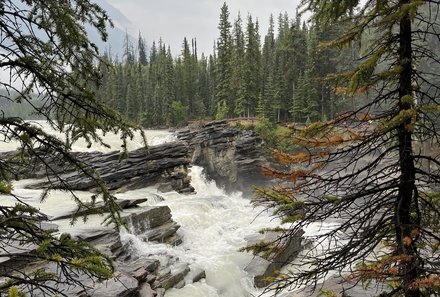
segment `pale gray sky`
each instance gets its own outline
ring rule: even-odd
[[[148,45],[150,45],[154,39],[157,42],[161,36],[163,41],[171,46],[173,53],[180,53],[182,42],[184,37],[190,39],[196,37],[198,44],[199,53],[204,52],[210,54],[212,51],[214,40],[218,38],[218,31],[217,27],[219,22],[220,9],[225,0],[106,0],[113,6],[125,15],[132,22],[128,26],[127,31],[132,35],[137,37],[139,30],[145,38]],[[290,17],[294,18],[296,8],[300,0],[231,0],[226,2],[229,8],[231,23],[235,20],[239,10],[244,21],[250,12],[254,19],[258,17],[263,34],[267,32],[269,16],[273,13],[276,21],[278,14],[287,11]]]

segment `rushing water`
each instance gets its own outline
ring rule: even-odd
[[[154,256],[164,260],[171,255],[183,262],[189,263],[191,267],[206,270],[206,279],[199,282],[187,285],[180,289],[167,290],[166,297],[239,297],[258,296],[262,292],[254,288],[252,277],[244,269],[253,257],[248,253],[238,251],[247,244],[246,237],[256,234],[263,228],[276,226],[279,222],[270,217],[269,213],[252,206],[247,198],[240,193],[227,194],[212,181],[207,181],[201,167],[193,166],[191,170],[192,184],[196,191],[196,195],[183,195],[173,192],[159,195],[165,199],[155,199],[156,189],[148,188],[117,194],[118,198],[130,199],[150,197],[146,205],[168,205],[171,209],[173,218],[181,227],[178,231],[184,242],[176,248],[162,244],[155,244],[142,241],[134,235],[126,232],[121,233],[122,241],[130,242],[133,252],[140,256]],[[54,191],[44,203],[39,203],[40,190],[31,190],[24,188],[27,184],[36,180],[26,180],[14,182],[14,191],[28,203],[36,205],[45,213],[52,215],[59,215],[67,209],[74,207],[74,202],[70,199],[66,199],[66,193],[61,191]],[[72,227],[68,219],[55,222],[60,225],[61,231],[68,231],[74,233],[80,229],[95,228],[102,217],[93,216],[86,222],[80,222]],[[146,130],[147,138],[152,145],[174,140],[172,134],[166,131]],[[105,141],[111,145],[112,149],[119,147],[119,137],[115,135],[106,135]],[[80,151],[89,150],[84,143],[76,143],[73,150]],[[85,200],[89,199],[91,192],[77,192],[78,197]],[[0,151],[13,148],[15,144],[11,143],[7,144],[0,143]],[[142,141],[138,139],[131,143],[131,148],[136,148],[142,145]],[[14,203],[8,197],[2,196],[2,203]],[[105,147],[91,146],[94,150],[108,151]],[[61,200],[63,207],[59,208]]]
[[[80,139],[72,145],[72,150],[75,151],[88,152],[95,151],[108,152],[120,149],[121,143],[120,135],[112,133],[108,133],[104,136],[102,132],[97,134],[102,137],[105,143],[109,145],[109,147],[94,143],[89,147],[84,139]],[[165,130],[144,130],[147,137],[148,145],[155,145],[176,140],[173,134]],[[63,140],[66,136],[64,134],[54,130],[44,121],[29,121],[33,124],[41,128],[48,133],[57,137]],[[132,150],[143,146],[143,141],[140,133],[135,133],[135,134],[132,140],[128,141],[127,146],[127,150]],[[0,152],[15,150],[18,147],[19,143],[15,141],[4,141],[0,141]]]
[[[264,211],[258,216],[256,215],[263,210],[254,208],[249,204],[249,200],[242,197],[241,192],[227,195],[212,182],[207,181],[202,172],[202,168],[194,166],[191,170],[192,184],[196,188],[197,195],[180,195],[176,193],[161,194],[165,200],[157,204],[170,206],[174,220],[182,226],[178,232],[183,238],[183,243],[177,247],[168,247],[164,245],[154,245],[137,240],[127,233],[122,239],[129,240],[135,244],[135,251],[140,255],[156,254],[170,254],[191,265],[202,269],[206,271],[206,279],[200,282],[188,285],[181,289],[172,289],[166,292],[166,297],[205,296],[241,297],[255,295],[259,293],[253,288],[252,279],[244,270],[245,266],[249,263],[252,258],[250,254],[237,251],[242,247],[246,246],[246,237],[265,227],[277,225]]]

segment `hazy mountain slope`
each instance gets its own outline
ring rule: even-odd
[[[107,43],[102,42],[99,37],[96,31],[91,28],[88,28],[90,39],[94,41],[98,46],[102,52],[110,49],[112,56],[116,56],[122,57],[124,43],[126,32],[126,28],[130,27],[131,23],[129,19],[121,12],[110,4],[105,0],[96,1],[102,8],[106,10],[112,20],[114,24],[114,28],[108,28],[109,37]],[[131,36],[129,36],[131,40],[135,39]]]

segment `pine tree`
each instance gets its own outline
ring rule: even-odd
[[[127,64],[134,64],[135,62],[135,58],[134,47],[130,37],[128,33],[126,32],[124,39],[124,50],[123,57],[125,60]]]
[[[171,121],[171,112],[172,104],[175,100],[175,82],[176,80],[174,63],[170,47],[168,47],[166,54],[164,66],[164,85],[165,91],[164,89],[163,108],[163,115],[164,121],[162,124],[170,125]]]
[[[262,81],[260,103],[259,114],[273,121],[280,122],[281,113],[281,93],[277,87],[277,85],[274,80],[277,74],[275,65],[276,61],[275,48],[275,43],[274,22],[273,15],[271,15],[269,21],[269,26],[267,34],[265,37],[263,47],[262,54],[261,71],[262,75],[261,80]],[[264,112],[261,114],[261,103],[264,107]],[[278,76],[279,81],[283,79]]]
[[[360,281],[366,286],[377,285],[383,296],[397,296],[414,297],[439,295],[440,280],[438,223],[431,218],[438,218],[439,194],[433,184],[440,180],[439,170],[426,167],[425,159],[439,165],[438,153],[421,150],[425,142],[440,137],[436,124],[438,117],[438,102],[433,94],[439,94],[440,88],[432,78],[440,76],[416,67],[422,60],[437,66],[440,62],[437,52],[433,52],[423,41],[430,35],[440,37],[434,29],[438,25],[436,15],[423,15],[423,6],[427,5],[436,12],[440,9],[437,1],[340,1],[306,0],[305,4],[313,11],[315,20],[323,25],[332,25],[338,21],[351,22],[351,27],[326,46],[348,46],[361,40],[365,32],[370,31],[370,42],[360,58],[360,63],[347,72],[331,75],[328,79],[339,83],[336,88],[347,96],[364,94],[355,109],[327,123],[312,125],[296,136],[297,144],[305,149],[296,154],[275,154],[281,163],[291,165],[292,170],[288,172],[266,168],[267,173],[288,181],[284,188],[281,184],[275,189],[258,191],[262,200],[277,208],[276,214],[288,225],[281,237],[272,243],[278,247],[270,249],[270,244],[253,246],[255,250],[269,256],[277,251],[303,228],[313,223],[334,222],[332,230],[323,230],[312,244],[312,249],[302,261],[304,269],[280,275],[271,288],[277,293],[284,288],[299,285],[315,285],[334,270],[344,277],[346,289]]]
[[[192,86],[192,57],[188,41],[185,36],[183,43],[181,56],[182,56],[181,64],[182,68],[182,91],[181,89],[182,95],[182,99],[181,101],[183,106],[188,106],[190,114],[193,115],[195,109],[193,99],[194,96]]]
[[[216,77],[216,90],[215,95],[216,117],[221,118],[232,117],[234,109],[231,93],[231,84],[233,68],[232,67],[232,57],[233,59],[232,44],[231,25],[229,19],[229,14],[228,7],[225,2],[221,9],[220,19],[218,28],[220,32],[220,36],[217,42]]]
[[[276,83],[277,105],[280,121],[283,114],[284,119],[288,117],[288,112],[291,108],[291,99],[294,95],[293,92],[293,88],[297,80],[299,75],[303,69],[299,68],[294,62],[297,54],[304,54],[304,52],[300,53],[304,45],[300,44],[295,45],[294,32],[290,25],[288,15],[286,14],[280,14],[278,18],[278,30],[275,45],[275,60],[274,64],[275,68],[274,80]]]
[[[260,39],[258,21],[254,23],[251,15],[248,15],[247,23],[246,38],[245,67],[244,74],[245,92],[246,100],[244,106],[248,117],[256,116],[256,108],[257,108],[260,96],[260,68],[261,60],[260,43]]]
[[[147,50],[144,38],[141,35],[141,33],[139,33],[138,42],[138,64],[141,66],[147,66],[148,62],[147,57]]]
[[[209,89],[210,97],[206,99],[206,101],[205,105],[207,109],[207,115],[211,117],[214,117],[216,113],[216,107],[215,100],[216,96],[217,76],[218,71],[217,70],[217,59],[215,47],[214,48],[214,54],[209,56],[208,65],[209,85]]]
[[[245,59],[244,61],[245,53],[245,38],[242,27],[242,21],[240,13],[234,23],[233,32],[233,66],[234,64],[232,79],[232,88],[233,96],[235,100],[235,108],[234,113],[239,116],[244,116],[246,112],[245,107],[246,96],[245,92],[244,71]]]
[[[78,287],[86,294],[88,289],[78,276],[84,273],[95,280],[103,280],[113,276],[113,267],[110,260],[88,244],[74,240],[67,234],[60,235],[42,228],[41,221],[48,219],[39,209],[28,204],[15,194],[11,181],[19,176],[22,169],[34,166],[34,159],[45,160],[49,155],[54,162],[44,162],[41,169],[49,174],[57,172],[54,166],[65,164],[72,166],[94,182],[98,190],[96,196],[101,197],[109,213],[104,220],[118,228],[121,224],[120,209],[114,197],[94,170],[76,158],[71,152],[71,145],[81,138],[90,144],[94,141],[105,144],[98,131],[121,133],[124,142],[133,135],[133,126],[128,126],[121,117],[96,97],[96,89],[102,78],[100,64],[104,63],[95,44],[88,40],[85,25],[97,30],[104,42],[107,37],[106,27],[111,24],[108,15],[98,5],[88,1],[19,1],[5,0],[0,2],[1,51],[0,66],[2,73],[10,75],[0,77],[0,84],[4,91],[1,96],[9,102],[26,103],[55,130],[65,135],[66,139],[57,138],[42,130],[40,126],[17,117],[10,117],[2,112],[0,116],[0,142],[16,141],[20,148],[10,157],[2,157],[0,164],[0,194],[13,200],[16,205],[1,203],[0,208],[0,232],[2,239],[0,243],[0,257],[5,258],[15,257],[17,246],[28,245],[35,247],[35,252],[22,257],[52,264],[50,271],[43,267],[33,271],[32,266],[25,269],[16,266],[3,265],[1,270],[0,295],[24,296],[19,290],[33,294],[38,291],[46,295],[63,295],[59,288],[60,283]],[[55,180],[64,184],[69,195],[79,206],[89,209],[95,207],[95,199],[85,204],[70,188],[62,176],[55,174],[47,180]],[[42,196],[42,201],[55,186],[50,185]],[[35,105],[36,101],[43,103],[40,107]]]
[[[203,107],[202,115],[205,117],[209,115],[210,99],[212,95],[210,87],[210,78],[208,64],[208,58],[202,53],[201,57],[198,63],[199,63],[199,75],[198,79],[199,83],[199,88],[198,92],[200,95],[202,101]]]

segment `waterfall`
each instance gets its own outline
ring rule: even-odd
[[[192,270],[206,271],[206,278],[196,283],[190,283],[179,289],[171,289],[166,292],[166,297],[242,297],[259,296],[263,290],[256,289],[253,284],[253,276],[246,272],[245,268],[250,262],[253,257],[250,253],[238,251],[247,245],[247,238],[258,233],[261,229],[279,226],[280,222],[272,217],[269,212],[260,207],[255,207],[250,204],[250,197],[245,197],[239,192],[228,194],[205,176],[201,167],[191,166],[191,183],[197,194],[189,195],[183,195],[175,192],[163,193],[158,193],[155,188],[145,188],[116,194],[117,198],[123,199],[148,198],[144,205],[155,206],[167,205],[171,210],[173,220],[181,226],[177,233],[183,238],[183,243],[178,246],[145,242],[139,237],[127,231],[121,232],[121,240],[129,244],[133,253],[139,257],[151,257],[159,259],[164,265],[173,269],[177,262],[189,264]],[[29,203],[36,206],[49,215],[57,215],[64,210],[75,206],[74,202],[66,197],[66,193],[62,191],[53,191],[43,204],[38,201],[42,191],[26,189],[25,186],[35,180],[14,181],[14,193],[22,197]],[[74,233],[79,229],[96,228],[103,218],[98,216],[91,216],[87,222],[78,221],[75,226],[71,226],[69,219],[56,221],[60,226],[60,231]],[[175,140],[174,135],[166,131],[145,130],[150,146]],[[117,149],[120,144],[118,135],[105,135],[105,141],[113,147],[109,150]],[[306,232],[310,235],[316,235],[322,226],[312,224]],[[89,150],[84,142],[74,144],[74,151],[85,151]],[[86,200],[93,194],[86,191],[76,191],[80,198]],[[141,140],[136,138],[129,148],[137,148],[143,145]],[[3,204],[14,203],[9,197],[0,195]],[[108,151],[108,148],[92,146],[93,150]],[[60,208],[61,200],[64,208]]]
[[[278,222],[272,219],[269,214],[260,208],[255,208],[249,203],[249,199],[243,197],[241,193],[227,194],[212,181],[208,181],[203,173],[203,168],[194,165],[191,169],[192,184],[197,193],[193,195],[182,195],[173,192],[159,195],[165,198],[156,205],[169,205],[174,219],[181,227],[178,232],[183,237],[183,243],[175,247],[171,247],[161,244],[146,243],[127,233],[122,234],[123,241],[130,241],[134,252],[139,256],[155,256],[159,259],[164,259],[164,255],[172,256],[190,264],[192,268],[203,269],[206,273],[206,279],[196,283],[187,285],[181,289],[171,289],[166,292],[166,297],[204,296],[245,297],[259,294],[253,286],[252,276],[247,274],[244,269],[252,258],[251,254],[239,251],[239,249],[246,246],[246,237],[256,233],[263,228],[276,226]]]

